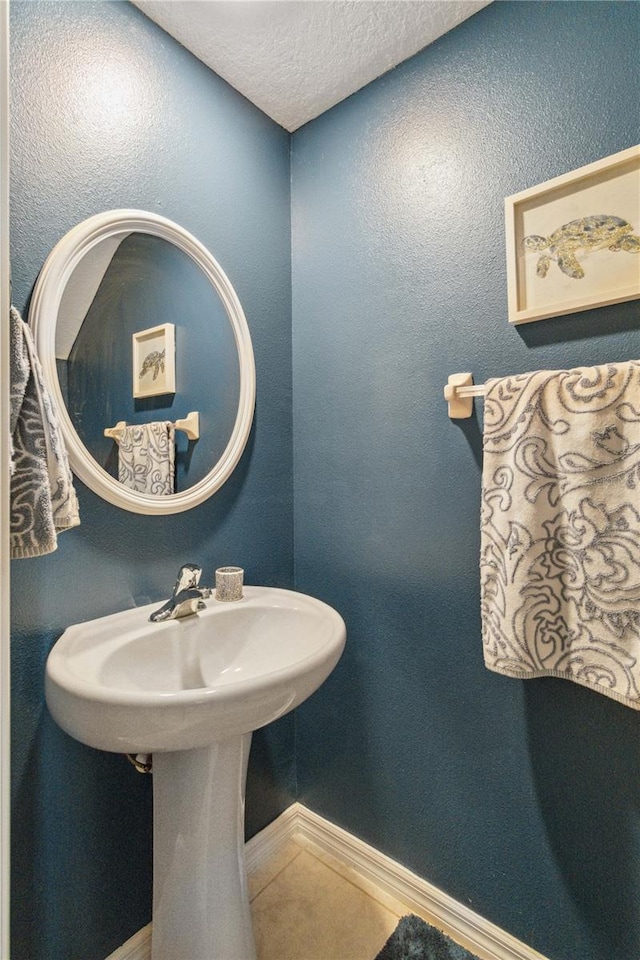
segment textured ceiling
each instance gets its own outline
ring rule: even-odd
[[[136,6],[280,125],[291,132],[408,58],[486,5],[491,0],[134,0]]]

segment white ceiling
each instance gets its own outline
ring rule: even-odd
[[[286,130],[293,131],[419,51],[490,2],[486,0],[132,0],[137,7]]]

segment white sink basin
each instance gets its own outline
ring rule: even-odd
[[[346,628],[339,614],[321,601],[296,592],[264,587],[245,587],[243,600],[227,603],[209,599],[200,614],[180,620],[151,623],[147,619],[158,604],[133,609],[69,627],[51,650],[46,667],[46,701],[55,720],[69,735],[90,746],[119,753],[156,752],[191,749],[253,731],[287,713],[314,692],[337,664],[345,644]]]
[[[204,610],[186,619],[153,623],[147,619],[158,603],[69,627],[53,647],[46,665],[46,700],[54,719],[71,736],[90,746],[116,753],[153,753],[154,852],[152,960],[256,960],[244,864],[244,791],[252,731],[289,712],[317,689],[338,662],[347,636],[341,615],[322,602],[302,594],[273,588],[246,587],[243,599],[233,603],[208,600]]]

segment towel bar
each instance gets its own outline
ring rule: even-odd
[[[173,425],[176,430],[180,430],[186,433],[187,437],[191,440],[195,440],[199,439],[199,414],[196,410],[189,413],[186,418],[176,420]],[[104,436],[113,439],[118,442],[124,430],[127,425],[126,421],[118,421],[114,427],[104,428]]]
[[[473,398],[485,396],[486,390],[486,385],[473,385],[473,373],[457,373],[449,376],[447,384],[444,388],[444,397],[448,404],[448,412],[451,419],[462,419],[471,417],[473,410]]]

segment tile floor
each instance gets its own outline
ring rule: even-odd
[[[306,839],[301,837],[289,841],[277,856],[253,873],[249,880],[252,915],[257,948],[258,960],[373,960],[395,928],[400,917],[412,911],[373,885]]]

